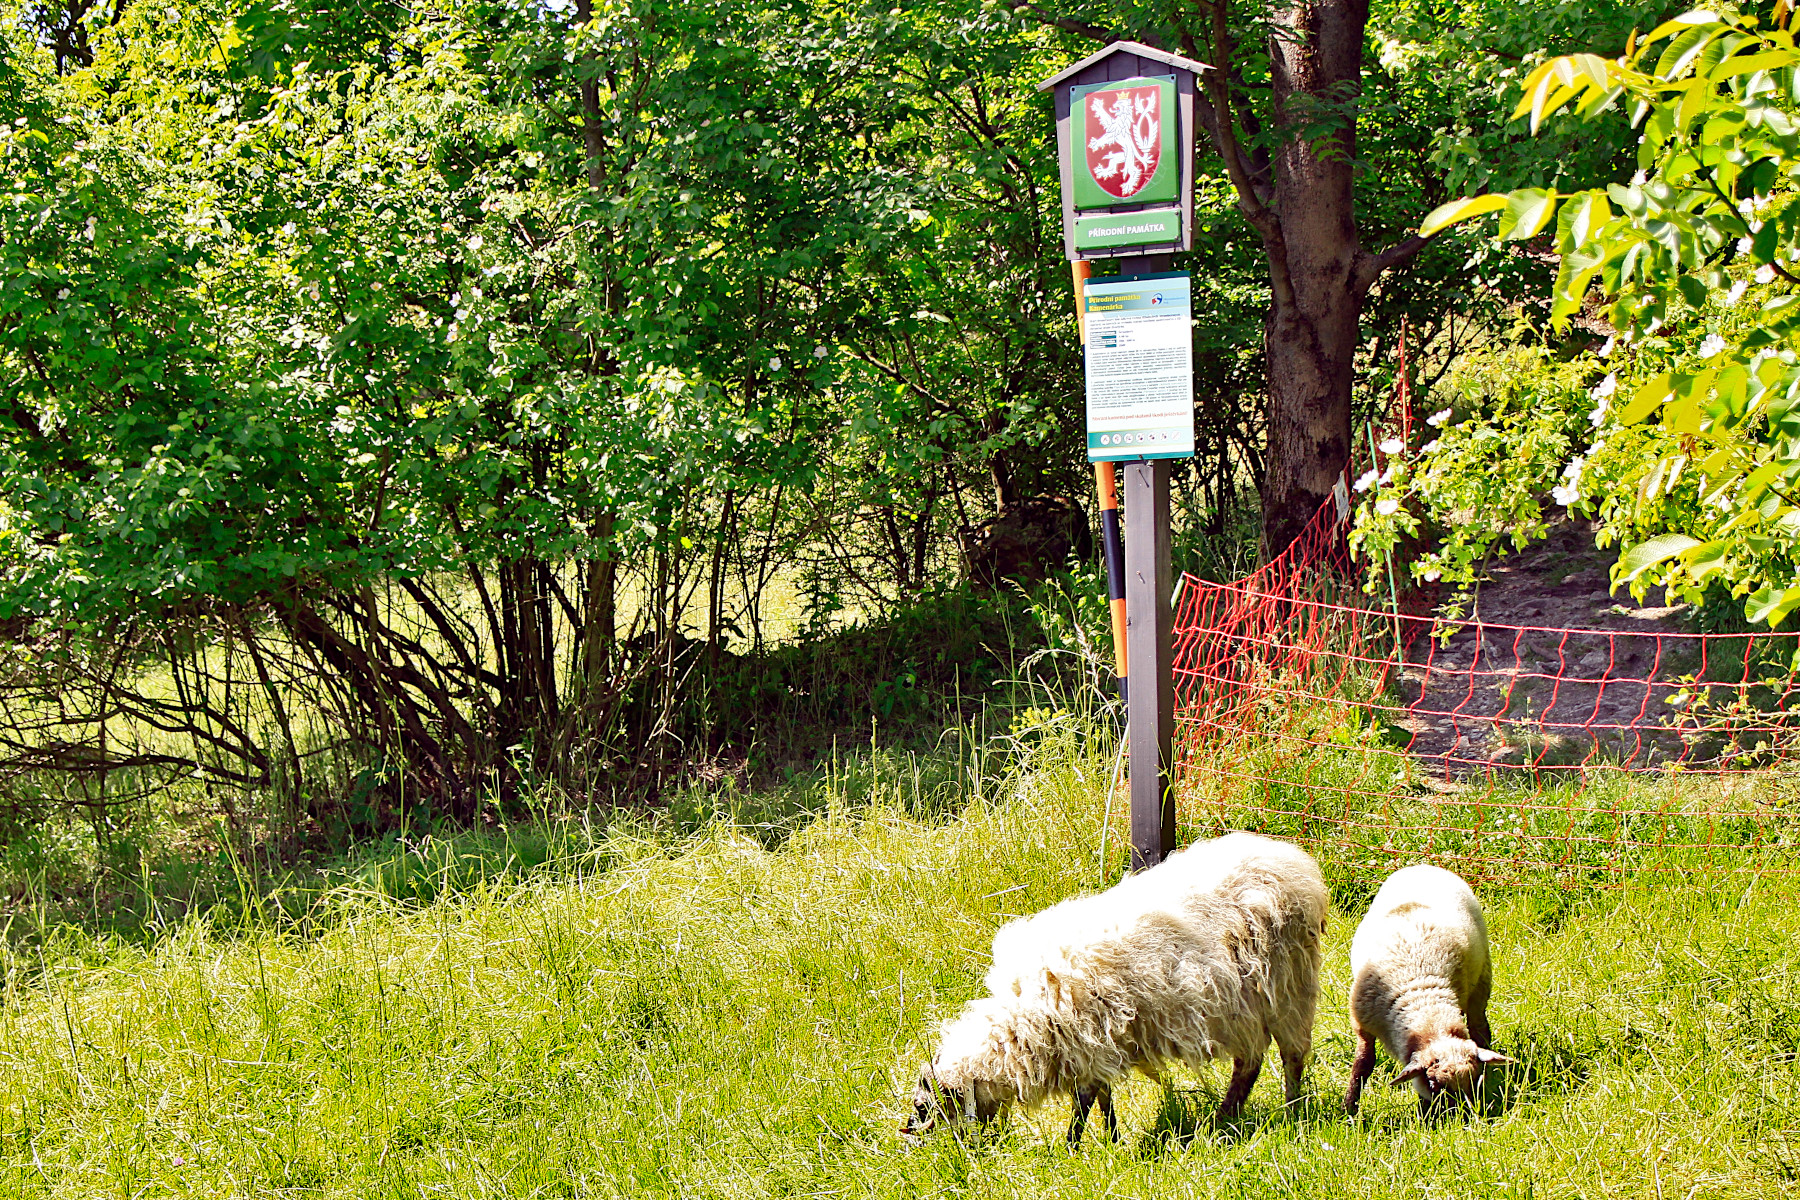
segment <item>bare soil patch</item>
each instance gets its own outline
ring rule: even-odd
[[[1546,540],[1492,565],[1467,618],[1438,625],[1438,636],[1416,635],[1407,649],[1400,688],[1410,711],[1398,724],[1412,735],[1410,750],[1416,757],[1441,759],[1451,775],[1491,766],[1567,767],[1601,761],[1641,767],[1693,755],[1679,728],[1685,704],[1680,698],[1697,675],[1717,679],[1733,654],[1738,674],[1742,673],[1743,643],[1704,639],[1689,630],[1686,606],[1641,606],[1622,589],[1616,596],[1609,590],[1609,570],[1616,552],[1595,547],[1592,523],[1570,521],[1557,526]]]

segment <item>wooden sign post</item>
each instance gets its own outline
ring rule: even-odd
[[[1088,360],[1089,459],[1094,462],[1103,508],[1113,492],[1113,470],[1124,470],[1124,548],[1118,554],[1117,520],[1103,521],[1111,598],[1124,594],[1124,629],[1115,617],[1114,630],[1122,698],[1128,662],[1127,745],[1131,800],[1132,870],[1154,865],[1175,848],[1175,813],[1170,784],[1173,725],[1171,566],[1169,486],[1171,459],[1192,455],[1191,318],[1182,320],[1179,345],[1173,340],[1177,305],[1184,319],[1188,310],[1188,279],[1171,274],[1173,251],[1191,249],[1195,95],[1198,74],[1208,66],[1145,45],[1121,40],[1039,85],[1054,94],[1059,141],[1066,253],[1075,268],[1077,309]],[[1185,438],[1170,400],[1180,378],[1187,379]],[[1092,261],[1118,259],[1120,276],[1089,279]],[[1122,561],[1124,581],[1114,574]]]

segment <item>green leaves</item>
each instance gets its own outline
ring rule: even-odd
[[[1492,194],[1465,198],[1442,205],[1427,216],[1417,229],[1421,236],[1432,236],[1455,223],[1491,212],[1500,211],[1499,236],[1504,240],[1526,240],[1540,233],[1555,214],[1558,198],[1555,191],[1526,187],[1504,195]]]
[[[1555,192],[1544,189],[1526,188],[1510,193],[1499,220],[1498,236],[1503,240],[1521,241],[1533,237],[1547,225],[1555,213],[1557,198]]]
[[[1561,324],[1583,309],[1598,281],[1618,350],[1604,396],[1617,387],[1627,398],[1609,411],[1607,398],[1590,415],[1596,433],[1586,453],[1571,459],[1555,492],[1566,504],[1592,493],[1582,478],[1595,479],[1606,535],[1624,546],[1612,580],[1639,595],[1656,579],[1694,602],[1710,587],[1728,584],[1752,621],[1778,623],[1800,604],[1800,294],[1789,268],[1800,259],[1800,225],[1786,182],[1800,177],[1800,139],[1786,109],[1800,59],[1783,17],[1767,27],[1752,16],[1695,9],[1661,25],[1615,60],[1572,54],[1543,62],[1523,80],[1514,116],[1529,116],[1534,131],[1548,115],[1568,106],[1585,119],[1624,97],[1641,127],[1636,181],[1567,195],[1555,225],[1559,266],[1550,313]],[[1545,191],[1510,194],[1500,224],[1502,237],[1519,240],[1540,229],[1556,199]]]
[[[1776,627],[1800,605],[1800,586],[1782,588],[1766,585],[1758,589],[1747,598],[1745,608],[1746,618],[1753,623],[1767,623],[1771,628]]]
[[[1488,194],[1451,201],[1432,211],[1418,227],[1418,233],[1422,236],[1432,236],[1453,224],[1463,220],[1507,207],[1509,199],[1506,195]]]
[[[1644,571],[1701,544],[1698,539],[1679,533],[1667,533],[1650,539],[1626,551],[1611,570],[1611,581],[1613,589],[1637,579]]]
[[[1545,117],[1573,101],[1586,97],[1577,107],[1585,117],[1607,108],[1620,93],[1624,85],[1618,65],[1586,53],[1549,59],[1533,70],[1521,84],[1523,95],[1512,115],[1514,119],[1529,114],[1531,130],[1535,135]]]

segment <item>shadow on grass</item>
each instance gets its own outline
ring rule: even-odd
[[[1209,1086],[1193,1088],[1164,1087],[1156,1113],[1147,1128],[1137,1135],[1135,1149],[1138,1158],[1153,1159],[1185,1151],[1196,1144],[1224,1147],[1252,1139],[1267,1126],[1340,1121],[1345,1117],[1336,1097],[1308,1093],[1294,1106],[1277,1103],[1249,1105],[1237,1118],[1222,1121],[1217,1114],[1222,1093]]]

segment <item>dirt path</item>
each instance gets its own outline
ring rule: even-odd
[[[1412,754],[1441,760],[1452,775],[1499,765],[1565,766],[1604,759],[1641,767],[1691,753],[1670,723],[1679,717],[1683,675],[1691,679],[1702,670],[1703,642],[1684,625],[1685,606],[1638,606],[1624,590],[1610,594],[1607,575],[1617,553],[1596,548],[1589,522],[1569,522],[1556,527],[1546,540],[1492,565],[1472,612],[1446,640],[1418,635],[1408,649],[1401,691],[1411,713],[1396,724],[1413,735]]]

